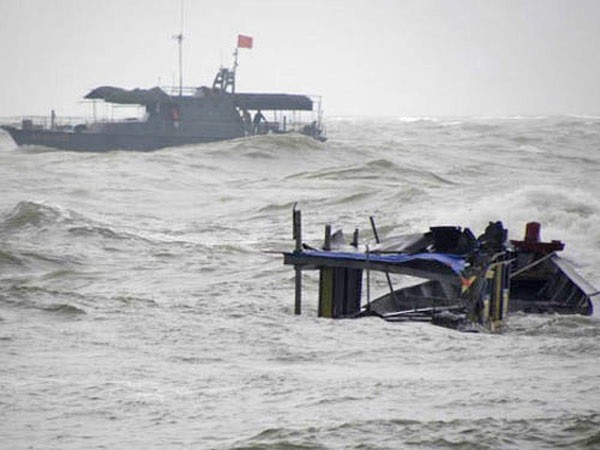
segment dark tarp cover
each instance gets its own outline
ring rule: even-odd
[[[161,89],[157,87],[150,89],[140,89],[128,90],[116,87],[108,86],[103,86],[95,89],[88,93],[84,98],[89,99],[101,99],[106,101],[106,102],[118,104],[131,104],[146,105],[158,103],[167,103],[171,102],[171,97]]]
[[[242,109],[253,110],[302,110],[311,111],[313,107],[313,103],[311,99],[304,95],[281,94],[239,93],[235,94],[236,101],[236,105]]]

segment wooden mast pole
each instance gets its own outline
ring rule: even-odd
[[[296,205],[294,205],[293,214],[293,236],[295,240],[295,252],[302,252],[302,236],[301,215],[301,211],[296,209]],[[295,273],[295,303],[294,312],[297,316],[301,314],[302,292],[302,273],[300,265],[294,265]]]

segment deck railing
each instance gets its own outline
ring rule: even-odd
[[[93,123],[105,123],[128,122],[142,122],[143,120],[139,118],[99,118],[76,116],[58,116],[54,118],[50,116],[23,116],[18,118],[10,118],[13,120],[5,120],[5,124],[13,124],[18,125],[23,128],[36,129],[45,129],[70,130],[79,125],[83,125],[87,126]]]

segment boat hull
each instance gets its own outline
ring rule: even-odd
[[[508,306],[508,312],[575,314],[590,316],[594,311],[593,297],[600,295],[600,292],[586,281],[571,267],[569,263],[555,254],[550,254],[540,265],[519,273],[519,267],[511,268],[517,276],[511,277]],[[459,300],[459,291],[456,286],[436,280],[430,280],[425,282],[396,290],[371,302],[366,315],[376,315],[390,321],[415,320],[433,320],[441,313],[445,314],[449,311],[460,311],[462,306]]]
[[[593,298],[600,294],[598,290],[579,275],[567,261],[561,258],[554,253],[549,255],[537,266],[519,273],[517,268],[511,280],[511,311],[521,311],[533,313],[552,313],[590,315],[594,314],[594,305]]]
[[[78,151],[98,152],[116,150],[150,151],[168,147],[219,141],[227,138],[211,137],[164,135],[136,134],[118,134],[83,132],[79,133],[53,130],[22,129],[9,126],[4,126],[1,128],[8,132],[17,145],[37,145],[65,150]]]

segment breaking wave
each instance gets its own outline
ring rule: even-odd
[[[509,328],[511,333],[529,336],[544,336],[567,339],[588,338],[596,339],[600,337],[600,326],[599,317],[589,317],[577,315],[564,315],[552,314],[536,315],[520,313],[512,314]]]
[[[13,231],[17,231],[30,226],[38,228],[42,226],[59,222],[62,219],[66,218],[66,214],[59,209],[43,203],[39,203],[28,201],[23,201],[18,203],[10,213],[0,223],[0,231],[8,233]]]
[[[30,230],[38,231],[42,230],[61,229],[74,237],[93,238],[100,238],[118,240],[149,240],[143,236],[121,231],[116,231],[109,226],[100,224],[95,221],[73,211],[58,206],[30,201],[21,201],[0,221],[0,233],[13,234]]]
[[[305,429],[280,427],[268,428],[250,438],[237,443],[228,448],[239,450],[262,449],[291,449],[362,448],[406,448],[410,447],[425,448],[496,449],[529,448],[549,449],[558,448],[592,448],[600,442],[600,415],[595,414],[587,415],[567,415],[559,417],[544,417],[508,419],[493,417],[479,419],[427,420],[407,419],[366,419],[360,422],[349,422],[336,425],[317,425]],[[372,436],[378,435],[377,445],[373,447]]]
[[[212,144],[206,149],[209,154],[221,157],[246,157],[252,159],[279,159],[297,151],[307,152],[324,150],[323,144],[311,138],[301,135],[287,134],[289,135],[263,135],[229,141],[225,141]]]

